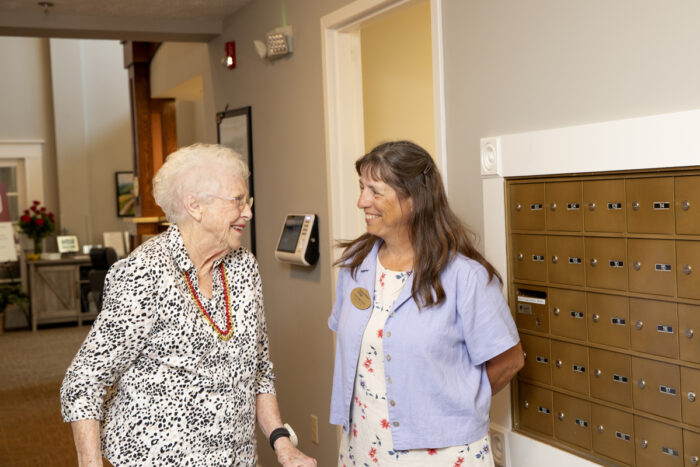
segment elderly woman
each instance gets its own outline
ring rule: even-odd
[[[71,422],[80,466],[102,465],[102,455],[116,466],[170,465],[177,466],[256,466],[255,418],[268,438],[282,466],[316,466],[316,462],[295,449],[291,438],[296,438],[281,422],[274,387],[264,315],[261,282],[255,257],[240,246],[242,234],[252,215],[246,184],[248,169],[238,154],[222,146],[197,144],[171,154],[153,180],[155,198],[172,224],[167,231],[140,246],[129,257],[114,264],[106,279],[103,309],[67,372],[61,390],[63,421]]]
[[[403,141],[381,144],[356,162],[360,191],[358,207],[364,211],[367,233],[352,241],[344,242],[335,302],[328,326],[338,334],[330,422],[343,426],[338,466],[368,465],[443,466],[493,465],[487,432],[491,396],[503,388],[523,365],[522,349],[513,319],[501,291],[501,279],[491,264],[474,248],[467,230],[449,207],[438,169],[428,153],[413,143]]]

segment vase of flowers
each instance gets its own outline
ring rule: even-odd
[[[55,217],[53,213],[47,210],[46,206],[41,206],[41,202],[34,200],[30,208],[25,210],[20,218],[19,224],[20,230],[33,240],[34,244],[34,260],[38,258],[42,251],[42,242],[44,238],[52,234],[55,230],[56,225],[55,221]]]

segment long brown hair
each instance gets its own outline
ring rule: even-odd
[[[476,249],[471,238],[475,236],[459,219],[449,207],[441,176],[432,158],[423,148],[409,141],[395,141],[381,144],[355,162],[355,167],[359,176],[365,174],[375,180],[383,181],[394,189],[400,199],[411,198],[413,209],[409,219],[409,233],[414,255],[414,278],[412,288],[412,297],[421,308],[441,304],[446,297],[439,275],[458,252],[478,262],[485,267],[491,281],[495,275],[501,283],[501,277],[495,269]],[[366,233],[353,240],[337,242],[337,246],[345,249],[342,255],[335,265],[352,269],[351,273],[355,278],[356,271],[379,239],[376,235]]]

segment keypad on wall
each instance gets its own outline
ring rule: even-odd
[[[506,181],[509,233],[509,262],[510,300],[525,352],[525,365],[513,386],[515,428],[521,432],[605,465],[654,466],[700,466],[700,388],[700,200],[700,169],[633,173],[580,174],[575,176],[519,178]]]

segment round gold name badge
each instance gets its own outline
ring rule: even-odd
[[[371,304],[371,299],[369,293],[365,288],[357,287],[351,291],[350,297],[353,305],[358,309],[365,310],[369,308]]]

